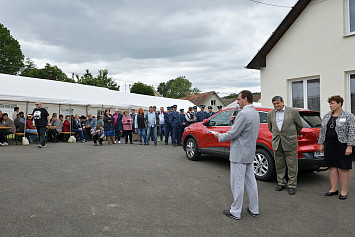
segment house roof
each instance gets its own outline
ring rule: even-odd
[[[259,51],[249,63],[246,67],[246,68],[251,69],[256,69],[260,70],[260,68],[265,67],[266,67],[266,57],[267,55],[273,48],[287,31],[296,20],[301,14],[311,1],[312,0],[299,0],[284,19],[271,36]]]
[[[237,100],[237,98],[222,98],[222,100],[225,104],[227,106]]]
[[[198,106],[201,106],[199,105],[204,104],[209,97],[214,94],[218,97],[225,107],[225,103],[222,100],[217,94],[215,91],[211,91],[209,92],[197,94],[191,96],[187,96],[179,99],[188,100],[194,104]]]
[[[237,98],[222,98],[222,100],[226,106],[230,105],[231,104],[237,100]],[[261,98],[261,94],[253,94],[253,102],[259,102]]]

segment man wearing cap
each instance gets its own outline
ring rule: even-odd
[[[216,107],[218,108],[218,112],[221,112],[222,111],[222,107],[223,106],[219,105]]]
[[[201,105],[200,107],[201,111],[197,112],[196,116],[197,118],[197,122],[203,122],[203,120],[209,117],[207,112],[205,110],[204,112],[205,105]]]
[[[197,116],[197,106],[193,106],[193,115],[196,116]]]
[[[184,113],[184,109],[180,109],[180,115],[179,113],[180,123],[180,127],[178,133],[177,142],[177,146],[182,146],[182,137],[184,130],[187,125],[187,121]]]
[[[175,148],[177,145],[178,134],[180,127],[180,117],[178,112],[177,111],[177,105],[173,105],[173,111],[171,111],[169,117],[170,123],[172,127],[172,143]]]
[[[212,112],[212,106],[208,106],[208,117],[210,117],[216,113],[214,112]]]
[[[167,108],[167,113],[164,114],[164,120],[165,122],[164,126],[165,134],[165,145],[168,145],[169,136],[171,135],[171,131],[172,129],[169,118],[170,116],[171,111],[171,107],[169,105]]]

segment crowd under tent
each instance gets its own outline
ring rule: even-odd
[[[63,115],[72,114],[86,115],[91,114],[95,116],[107,108],[111,108],[111,113],[115,109],[119,109],[120,111],[140,108],[147,109],[154,104],[157,108],[171,106],[176,104],[180,110],[182,108],[186,110],[191,106],[195,105],[187,100],[172,99],[168,98],[143,95],[118,91],[110,90],[106,88],[98,87],[66,82],[17,76],[4,74],[0,74],[0,110],[8,113],[12,113],[15,106],[19,106],[20,110],[25,112],[27,102],[28,104],[28,111],[31,112],[34,107],[34,102],[40,101],[43,107],[47,108],[50,114],[55,112]]]

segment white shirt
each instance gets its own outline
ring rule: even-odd
[[[274,110],[276,111],[276,123],[279,130],[280,131],[281,131],[284,119],[285,109],[285,105],[281,111]]]
[[[164,115],[164,113],[160,112],[159,117],[159,124],[161,125],[165,124]]]

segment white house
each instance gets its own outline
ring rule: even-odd
[[[345,99],[343,109],[355,113],[355,0],[299,0],[291,10],[272,35],[246,67],[247,68],[260,70],[261,79],[262,105],[271,106],[272,96],[279,95],[283,96],[288,106],[304,108],[319,111],[323,115],[329,111],[327,100],[331,95],[340,95]]]

